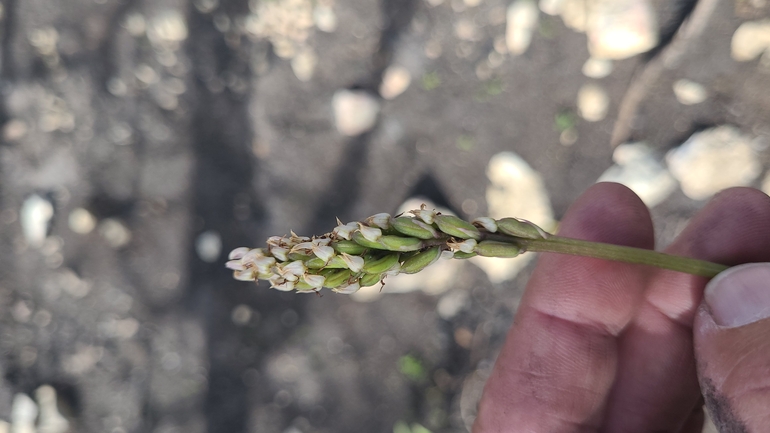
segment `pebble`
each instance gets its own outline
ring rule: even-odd
[[[251,308],[247,305],[243,304],[238,304],[233,310],[231,314],[231,318],[234,324],[241,326],[248,324],[252,317],[253,312]]]
[[[336,15],[331,7],[323,5],[316,5],[313,14],[314,23],[318,29],[324,32],[330,33],[335,31],[337,27],[337,19]]]
[[[365,91],[357,90],[340,90],[333,95],[332,104],[336,127],[341,134],[347,136],[356,136],[368,131],[375,125],[380,108],[380,104],[376,98]]]
[[[493,218],[514,217],[526,219],[538,225],[547,231],[552,230],[555,225],[550,199],[540,174],[530,167],[523,159],[513,152],[503,152],[495,155],[491,158],[487,168],[487,175],[491,184],[487,187],[486,196],[488,215]],[[533,258],[533,254],[524,254],[518,257],[510,259],[479,257],[470,258],[470,262],[479,267],[484,271],[491,282],[500,283],[516,276]]]
[[[96,227],[96,219],[89,211],[83,208],[75,208],[70,214],[68,220],[69,228],[74,232],[80,234],[88,234]]]
[[[398,65],[391,65],[385,70],[379,90],[380,95],[387,100],[391,100],[403,93],[409,86],[411,82],[411,74],[405,67]]]
[[[603,120],[606,116],[609,105],[609,98],[605,90],[600,86],[596,84],[584,84],[578,92],[577,103],[579,113],[586,121],[593,122]]]
[[[14,433],[36,433],[35,420],[38,414],[38,408],[36,403],[27,394],[19,393],[14,396],[12,404],[10,417],[12,426],[10,430]]]
[[[708,93],[704,86],[691,80],[683,79],[679,79],[673,85],[673,90],[676,97],[679,102],[684,105],[694,105],[702,102],[706,100],[708,96]]]
[[[307,82],[311,80],[318,62],[318,57],[312,48],[306,47],[299,51],[291,60],[291,67],[297,79],[303,82]]]
[[[753,147],[754,140],[733,126],[723,125],[694,134],[682,145],[668,152],[666,158],[670,171],[679,182],[684,193],[693,200],[705,200],[725,188],[750,185],[761,174],[762,166]]]
[[[51,221],[54,214],[54,208],[52,202],[34,193],[23,202],[20,212],[20,221],[23,233],[30,246],[35,247],[41,247],[47,237]]]
[[[181,42],[187,39],[188,35],[188,29],[183,15],[177,11],[173,10],[168,10],[159,14],[151,19],[147,34],[151,42],[164,44]]]
[[[586,30],[588,17],[587,13],[586,0],[565,0],[561,6],[561,17],[567,27],[579,32],[585,32]]]
[[[617,146],[613,154],[613,159],[615,163],[598,178],[597,182],[615,182],[620,183],[628,187],[638,195],[647,206],[651,208],[661,203],[675,191],[677,187],[676,182],[671,174],[655,156],[652,150],[645,143],[630,143]]]
[[[603,78],[607,76],[612,72],[613,68],[613,64],[611,60],[605,59],[589,58],[584,64],[582,68],[582,73],[586,76],[590,78],[599,79]]]
[[[658,28],[655,13],[648,0],[593,0],[589,8],[586,31],[588,42],[589,51],[592,57],[608,59],[624,59],[651,50],[659,43]]]
[[[98,227],[99,233],[112,248],[120,248],[128,244],[131,239],[131,232],[122,222],[114,218],[107,218],[100,223]]]
[[[38,433],[66,433],[69,429],[69,423],[65,417],[59,412],[57,402],[57,395],[55,389],[49,385],[42,385],[35,392],[35,396],[39,406]]]
[[[466,307],[469,305],[469,296],[467,291],[463,290],[454,290],[442,296],[439,300],[436,307],[438,315],[445,320],[450,320]]]
[[[217,231],[209,230],[202,233],[196,238],[195,245],[196,253],[201,260],[208,263],[214,263],[219,259],[222,248],[222,240],[220,235]]]
[[[746,61],[750,61],[756,58],[761,54],[770,52],[770,20],[763,20],[759,21],[752,21],[742,23],[733,35],[731,43],[731,56],[734,60],[742,62]]]
[[[511,4],[507,10],[506,19],[506,45],[509,52],[514,55],[519,55],[525,53],[531,42],[533,32],[537,28],[539,12],[534,0],[516,0]]]
[[[538,6],[542,12],[553,16],[561,14],[564,6],[565,0],[540,0]]]

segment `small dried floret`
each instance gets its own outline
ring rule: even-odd
[[[244,255],[250,251],[250,248],[246,247],[240,247],[233,250],[229,253],[228,258],[230,260],[237,260],[241,259]]]
[[[359,229],[362,236],[367,240],[371,242],[375,242],[379,240],[382,236],[382,231],[378,228],[370,227],[365,225],[361,223],[358,223]]]
[[[346,240],[350,240],[353,232],[358,229],[358,223],[354,222],[346,223],[348,224],[342,224],[338,219],[339,225],[333,229],[333,235]]]

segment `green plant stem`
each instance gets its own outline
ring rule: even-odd
[[[728,266],[701,260],[667,254],[645,249],[580,240],[552,235],[546,239],[527,239],[498,234],[485,234],[486,239],[515,244],[525,251],[538,252],[549,252],[574,255],[646,265],[711,278],[728,268]]]

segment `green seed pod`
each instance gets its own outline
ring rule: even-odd
[[[330,288],[334,288],[338,287],[349,280],[351,276],[351,271],[346,269],[342,270],[338,270],[326,270],[321,272],[321,275],[325,276],[324,287]]]
[[[529,239],[544,239],[543,235],[544,231],[534,224],[529,222],[519,220],[515,218],[505,218],[497,220],[497,224],[499,232],[518,237]]]
[[[305,262],[305,266],[309,269],[320,269],[326,267],[327,263],[323,260],[317,257],[315,257],[306,261]]]
[[[338,252],[353,255],[359,255],[365,251],[367,248],[355,242],[348,240],[340,240],[335,242],[330,245]]]
[[[339,256],[335,256],[327,262],[323,268],[328,269],[344,269],[348,268],[348,267],[344,260]],[[312,260],[308,262],[307,263],[313,262],[312,261]]]
[[[519,255],[521,251],[519,247],[515,245],[507,243],[492,241],[482,241],[474,248],[474,252],[481,256],[486,257],[511,258]]]
[[[389,270],[395,266],[399,261],[399,253],[391,253],[377,259],[373,257],[365,257],[365,263],[363,268],[363,272],[370,274],[380,274],[385,272]]]
[[[360,282],[360,286],[363,287],[372,286],[380,282],[381,280],[381,275],[379,274],[365,274],[361,277]]]
[[[356,231],[351,236],[351,240],[363,247],[373,249],[383,249],[382,245],[379,242],[367,240],[360,232]]]
[[[473,239],[477,240],[481,237],[478,229],[471,224],[455,216],[449,215],[437,215],[434,219],[435,223],[442,232],[454,237],[464,239]]]
[[[394,219],[391,223],[391,225],[394,229],[403,234],[420,239],[432,239],[440,237],[434,227],[414,218],[402,216]]]
[[[307,255],[295,252],[293,253],[289,253],[287,256],[290,262],[291,261],[304,261],[312,259],[316,257],[312,255]]]
[[[381,248],[386,250],[404,252],[420,250],[424,247],[422,240],[412,237],[390,236],[382,236],[379,241],[382,246]]]
[[[361,245],[368,248],[391,251],[395,251],[402,252],[418,250],[423,247],[423,243],[420,239],[409,237],[386,235],[381,236],[377,241],[366,240],[360,232],[355,232],[352,236],[352,240]]]
[[[460,259],[466,259],[477,256],[478,254],[474,252],[470,253],[465,253],[461,251],[457,251],[455,252],[454,253],[453,258]]]
[[[409,274],[417,273],[436,261],[440,257],[441,249],[440,247],[436,246],[420,252],[406,260],[401,267],[401,272]]]
[[[316,290],[311,286],[307,283],[301,279],[297,280],[294,285],[295,290],[300,291]]]

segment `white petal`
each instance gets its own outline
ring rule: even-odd
[[[333,229],[333,234],[343,239],[350,240],[353,231],[359,227],[356,222],[352,222],[345,224],[341,224]]]
[[[294,285],[296,284],[292,281],[287,281],[281,284],[271,286],[273,288],[280,291],[290,291],[294,290]]]
[[[298,261],[293,261],[283,267],[283,270],[297,276],[303,275],[307,270],[305,265],[302,261],[296,260]]]
[[[304,274],[303,279],[307,284],[314,288],[318,289],[322,288],[326,278],[320,275]]]
[[[312,249],[316,245],[311,242],[302,242],[292,247],[290,251],[292,253],[297,253],[305,255],[309,255],[312,253]]]
[[[440,255],[440,259],[449,259],[453,258],[454,254],[454,252],[450,250],[443,250]]]
[[[468,253],[472,253],[477,244],[476,240],[472,239],[468,239],[458,244],[457,243],[457,247],[461,252]]]
[[[321,290],[317,289],[313,289],[299,290],[298,288],[297,293],[300,294],[309,294],[311,293],[316,294]]]
[[[277,286],[275,285],[283,284],[286,280],[279,275],[273,274],[272,276],[268,278],[269,283],[270,281],[271,287]]]
[[[360,285],[358,281],[355,282],[351,284],[331,289],[333,291],[337,293],[344,294],[350,294],[354,293],[360,289]]]
[[[252,249],[245,254],[240,258],[241,262],[245,265],[251,263],[255,263],[255,261],[265,256],[261,249]]]
[[[259,273],[269,273],[273,265],[275,265],[276,261],[274,257],[261,257],[252,262],[257,269]]]
[[[267,239],[267,244],[270,246],[278,246],[282,245],[283,241],[284,238],[283,238],[279,236],[272,236]]]
[[[253,269],[247,269],[249,270],[238,271],[234,271],[233,275],[234,279],[241,281],[254,281],[256,278],[255,273]]]
[[[433,224],[435,215],[437,214],[434,212],[435,211],[422,209],[418,211],[414,211],[412,212],[426,223],[429,224]]]
[[[498,229],[496,221],[492,218],[488,217],[478,217],[472,221],[473,224],[477,224],[482,226],[486,230],[492,233],[496,233]]]
[[[249,253],[250,248],[246,247],[240,247],[233,250],[229,253],[228,258],[230,260],[236,260],[241,259],[248,251]]]
[[[231,260],[225,263],[226,268],[237,271],[242,271],[246,269],[246,268],[241,261],[242,260]]]
[[[334,248],[327,246],[317,246],[313,248],[313,253],[317,257],[327,263],[335,254]]]
[[[358,223],[359,229],[364,238],[369,241],[374,242],[378,241],[382,236],[382,232],[379,228],[369,227],[361,223]]]
[[[382,229],[387,229],[390,225],[391,215],[387,213],[380,213],[367,218],[367,222],[378,227]]]
[[[270,246],[269,250],[272,255],[279,260],[284,261],[288,260],[287,255],[289,251],[287,248],[280,247],[274,246]]]
[[[401,263],[397,263],[387,271],[381,275],[385,276],[394,276],[398,275],[401,271]]]
[[[325,237],[321,238],[317,238],[312,240],[312,244],[319,246],[328,246],[331,242],[331,238]]]
[[[364,266],[365,262],[363,258],[359,256],[352,256],[345,253],[341,253],[342,258],[345,263],[350,270],[354,273],[360,272]]]

